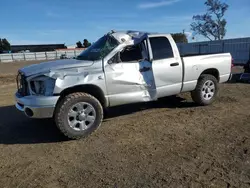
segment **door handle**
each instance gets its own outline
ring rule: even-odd
[[[177,62],[175,63],[170,64],[170,66],[179,66],[179,63]]]
[[[151,68],[149,67],[144,67],[138,70],[141,72],[145,72],[151,70]]]

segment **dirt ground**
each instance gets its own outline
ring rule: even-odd
[[[216,102],[210,106],[204,107],[196,106],[190,98],[189,92],[175,97],[171,97],[150,103],[129,105],[120,107],[112,108],[100,128],[86,139],[75,141],[69,141],[61,135],[51,120],[32,120],[27,118],[15,109],[13,96],[16,86],[14,81],[17,69],[27,63],[11,64],[0,64],[0,183],[0,187],[17,187],[21,188],[34,187],[52,188],[63,187],[189,187],[216,187],[220,188],[243,187],[250,188],[250,84],[234,83],[220,84],[220,93]],[[241,68],[234,68],[234,72],[240,72]]]

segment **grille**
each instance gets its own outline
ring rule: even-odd
[[[17,83],[17,87],[18,93],[22,96],[27,96],[28,94],[28,84],[25,77],[22,73],[18,72],[17,78],[16,79]]]

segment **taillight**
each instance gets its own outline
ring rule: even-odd
[[[234,59],[232,57],[231,62],[231,68],[235,67],[234,66],[233,61],[234,63]]]

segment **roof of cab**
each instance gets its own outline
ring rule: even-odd
[[[140,38],[145,36],[146,35],[159,34],[157,33],[156,33],[141,31],[127,30],[123,31],[117,31],[111,30],[113,31],[109,32],[111,34],[121,43],[125,41],[130,41],[138,39],[140,39]]]
[[[171,34],[163,34],[155,32],[139,31],[132,30],[118,31],[110,30],[112,31],[108,33],[112,34],[120,43],[122,43],[126,41],[127,44],[137,43],[139,42],[148,36],[153,36],[151,35],[159,36],[163,36],[161,35],[168,36]]]

